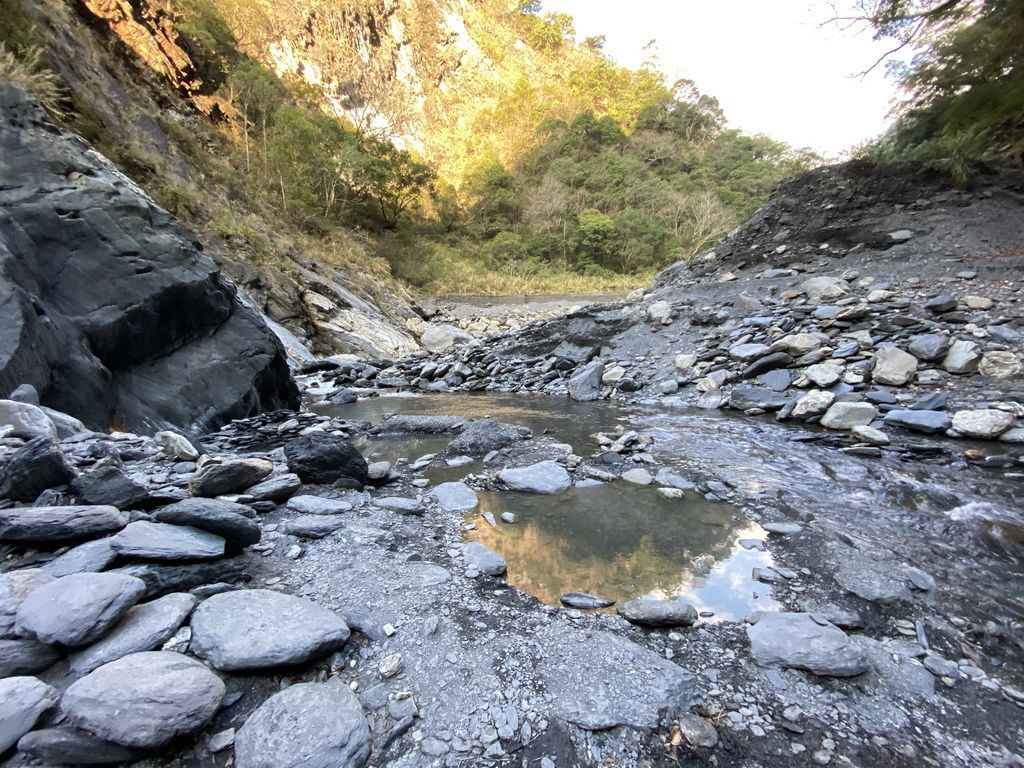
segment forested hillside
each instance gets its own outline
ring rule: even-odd
[[[538,2],[322,2],[252,3],[235,0],[55,0],[39,5],[6,0],[2,36],[11,77],[19,70],[67,122],[108,153],[170,209],[258,264],[278,262],[289,249],[372,270],[386,269],[407,284],[437,292],[620,290],[643,284],[654,270],[712,243],[756,208],[776,182],[813,160],[807,155],[764,137],[748,137],[729,129],[716,101],[688,82],[668,83],[653,65],[629,71],[605,57],[599,37],[576,42],[571,17],[545,13]],[[210,126],[199,133],[168,109],[131,117],[115,128],[105,111],[123,109],[108,83],[79,83],[53,45],[63,29],[82,21],[101,33],[100,43],[132,65],[146,68],[187,99]],[[148,141],[139,124],[155,122],[169,136],[170,149]]]

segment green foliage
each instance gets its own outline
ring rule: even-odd
[[[913,47],[916,54],[908,68],[895,68],[907,96],[896,108],[900,118],[892,132],[881,141],[875,153],[883,157],[943,161],[960,181],[966,181],[975,160],[998,158],[1024,160],[1024,0],[871,0],[864,5],[865,19],[876,27],[876,37],[893,39],[898,48]]]
[[[175,25],[181,36],[182,46],[196,65],[200,76],[211,91],[220,87],[225,81],[232,64],[241,56],[235,36],[221,14],[214,0],[178,0],[175,5],[177,11]]]

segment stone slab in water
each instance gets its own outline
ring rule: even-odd
[[[302,683],[291,686],[271,697],[252,713],[237,733],[235,740],[235,766],[240,768],[358,768],[366,764],[370,749],[370,733],[362,707],[354,693],[338,680],[325,683]]]
[[[128,747],[149,749],[161,747],[177,736],[193,733],[206,725],[220,707],[226,690],[219,677],[198,661],[178,653],[154,651],[133,654],[104,665],[69,686],[61,701],[61,709],[70,723],[106,740]]]
[[[440,484],[433,489],[431,494],[441,510],[451,512],[471,510],[477,507],[479,500],[475,491],[463,482],[446,482]]]
[[[56,506],[52,507],[29,507],[0,510],[0,541],[39,543],[62,542],[95,538],[119,531],[127,525],[128,517],[114,506]]]
[[[628,621],[634,624],[651,627],[690,627],[696,622],[698,617],[696,609],[691,605],[677,601],[669,600],[636,599],[623,604],[617,611]]]
[[[193,636],[192,651],[212,664],[215,668],[226,671],[257,670],[299,664],[342,647],[349,637],[349,629],[342,619],[331,611],[306,599],[264,589],[229,591],[210,597],[192,614],[191,625]]]
[[[193,560],[214,559],[224,555],[225,541],[221,537],[192,527],[144,521],[137,521],[131,523],[111,539],[111,548],[120,555],[133,558],[153,560]]]
[[[561,465],[549,460],[540,462],[526,467],[502,470],[499,474],[499,479],[512,490],[553,495],[564,492],[570,488],[572,483],[570,475]]]
[[[449,443],[444,452],[449,455],[464,455],[474,457],[481,457],[492,451],[510,446],[529,438],[532,434],[528,428],[499,422],[492,418],[483,418],[471,422]]]
[[[764,666],[779,666],[807,671],[818,675],[848,677],[860,674],[868,669],[867,657],[842,630],[823,619],[815,620],[809,613],[762,613],[755,624],[746,628],[751,645],[751,654],[757,663]]]
[[[500,576],[506,572],[507,567],[505,559],[498,554],[479,542],[470,542],[462,546],[462,551],[468,567],[488,576]]]
[[[173,593],[153,601],[135,606],[129,610],[122,620],[97,642],[70,658],[70,669],[79,674],[86,674],[104,664],[134,653],[151,650],[160,646],[176,632],[196,605],[197,599],[194,595],[183,593]]]
[[[0,680],[0,754],[4,753],[25,734],[33,728],[40,715],[51,707],[57,702],[59,695],[56,689],[34,677],[11,677]]]
[[[100,637],[112,626],[140,599],[146,587],[140,579],[117,573],[83,573],[62,577],[32,591],[19,606],[16,618],[17,631],[23,636],[50,644],[59,644],[69,647],[77,647],[90,644]]]

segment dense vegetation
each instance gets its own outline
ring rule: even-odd
[[[193,136],[170,116],[156,116],[162,127],[178,141],[196,172],[183,179],[172,175],[167,160],[109,133],[81,94],[66,94],[70,122],[148,187],[174,213],[224,238],[257,263],[277,260],[290,248],[390,265],[391,272],[409,284],[437,292],[506,292],[623,290],[645,283],[654,270],[704,249],[753,211],[779,180],[814,160],[764,136],[748,137],[728,128],[717,102],[685,81],[668,86],[654,65],[629,71],[603,55],[599,37],[576,43],[570,16],[544,13],[536,1],[487,8],[498,23],[480,41],[500,72],[513,75],[473,112],[467,130],[446,137],[449,153],[425,158],[400,136],[401,121],[380,118],[401,113],[394,96],[367,80],[365,93],[346,96],[341,114],[337,109],[340,86],[315,86],[295,73],[279,76],[259,54],[259,42],[273,35],[295,4],[273,7],[231,0],[165,0],[163,5],[196,69],[218,138],[212,141]],[[6,38],[11,46],[8,69],[48,76],[36,50],[14,40],[35,38],[21,25]],[[528,52],[509,53],[509,40],[522,41]]]
[[[961,182],[969,179],[973,160],[996,160],[1024,161],[1024,0],[863,0],[859,6],[860,13],[849,20],[873,25],[878,38],[893,41],[892,55],[909,49],[914,54],[908,66],[895,62],[889,64],[903,86],[904,97],[897,107],[898,120],[894,128],[873,150],[883,158],[943,161]]]

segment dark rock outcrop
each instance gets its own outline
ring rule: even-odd
[[[24,382],[35,386],[46,405],[74,415],[95,429],[117,424],[136,431],[153,431],[167,424],[206,430],[261,410],[297,406],[298,399],[281,344],[261,320],[241,303],[192,235],[78,136],[56,128],[24,90],[0,83],[0,313],[0,391],[7,393]]]

